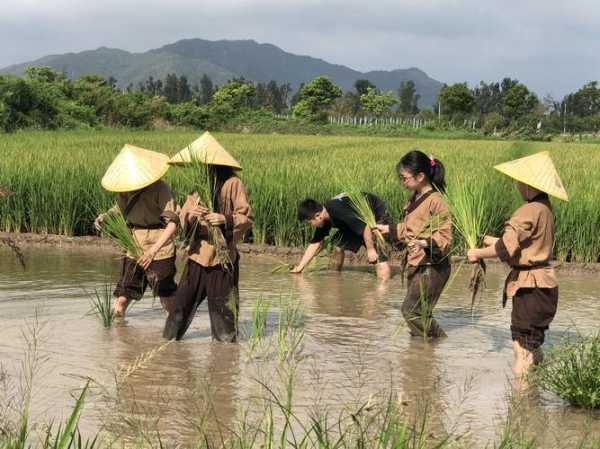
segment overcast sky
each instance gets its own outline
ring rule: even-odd
[[[50,54],[73,52],[107,46],[132,51],[145,51],[183,38],[226,39],[253,39],[262,43],[272,43],[289,52],[313,56],[360,70],[388,69],[418,67],[434,78],[444,82],[468,81],[471,86],[481,80],[492,81],[508,76],[521,80],[542,96],[549,92],[558,98],[591,80],[600,79],[600,6],[597,0],[369,0],[301,0],[209,0],[2,0],[0,19],[0,66],[24,62]]]

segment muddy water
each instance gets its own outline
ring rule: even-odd
[[[127,319],[106,331],[95,317],[90,315],[88,293],[115,278],[119,265],[114,257],[87,251],[46,249],[27,251],[28,269],[24,272],[6,251],[0,251],[0,359],[16,395],[25,346],[23,335],[37,318],[40,330],[39,358],[33,392],[33,421],[46,422],[65,416],[84,378],[93,378],[95,387],[82,418],[81,429],[89,433],[101,428],[126,436],[142,428],[158,428],[164,437],[184,443],[194,436],[206,416],[216,416],[221,428],[234,427],[241,413],[266,394],[261,382],[281,394],[283,372],[273,358],[274,348],[265,344],[250,352],[246,336],[238,346],[211,343],[207,306],[203,303],[184,341],[162,346],[161,332],[165,317],[159,305],[148,295],[131,309]],[[297,415],[306,416],[316,410],[330,410],[335,417],[340,408],[357,406],[371,394],[391,389],[410,407],[428,406],[434,428],[462,433],[477,447],[493,441],[505,417],[510,387],[512,353],[509,329],[510,309],[501,309],[500,300],[504,269],[493,266],[487,278],[488,286],[474,312],[470,313],[466,272],[460,273],[440,301],[434,314],[449,336],[431,345],[409,335],[401,320],[400,307],[405,291],[398,276],[382,288],[367,268],[350,267],[342,273],[330,272],[299,276],[268,273],[273,264],[267,259],[245,259],[241,268],[241,328],[244,335],[249,333],[252,307],[259,295],[277,301],[301,301],[304,311],[304,348],[295,383],[294,400]],[[550,344],[576,329],[585,334],[596,330],[600,315],[600,278],[595,274],[560,273],[560,308],[548,337]],[[595,418],[568,406],[547,392],[527,402],[527,425],[547,447],[579,439],[587,430],[600,426]],[[132,368],[137,358],[146,356],[115,392],[114,372],[121,368]],[[272,306],[267,333],[274,339],[278,307]]]

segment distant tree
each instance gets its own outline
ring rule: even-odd
[[[290,102],[291,107],[293,107],[297,104],[300,99],[301,92],[305,85],[305,83],[301,83],[298,89],[294,94],[291,100],[291,104]]]
[[[290,103],[290,93],[292,92],[292,88],[290,83],[288,82],[289,83],[285,83],[280,86],[280,92],[282,104],[282,111],[287,109]]]
[[[474,98],[474,111],[479,114],[480,117],[493,112],[499,113],[501,111],[502,103],[502,93],[500,83],[494,82],[488,84],[483,81],[481,81],[479,85],[472,90],[472,94]]]
[[[294,114],[300,117],[315,120],[325,120],[324,112],[334,101],[342,95],[342,90],[327,77],[321,76],[314,79],[303,87],[300,93],[299,100],[294,107]]]
[[[173,104],[178,102],[179,92],[179,79],[175,73],[169,73],[166,77],[164,82],[163,93],[169,103],[173,103]],[[149,94],[154,95],[154,93],[152,92]]]
[[[361,105],[359,96],[352,92],[345,92],[342,97],[336,99],[331,107],[331,113],[336,116],[353,116],[359,113]]]
[[[439,94],[439,100],[443,113],[451,115],[458,114],[467,114],[471,113],[474,102],[474,98],[466,83],[457,83],[452,85],[443,87]]]
[[[569,94],[568,97],[569,109],[572,114],[581,117],[586,117],[600,113],[600,89],[597,81],[592,81],[584,86],[573,94]]]
[[[118,82],[116,78],[112,76],[109,76],[107,80],[107,84],[112,90],[116,89],[117,85]]]
[[[376,87],[370,80],[366,79],[359,79],[354,82],[354,87],[358,96],[359,97],[368,93],[369,89],[376,89]]]
[[[214,91],[213,84],[212,80],[208,76],[205,72],[202,77],[200,81],[200,86],[199,101],[201,105],[209,104],[212,99]]]
[[[513,85],[505,94],[503,100],[503,114],[505,118],[510,121],[520,119],[532,112],[539,103],[539,101],[535,94],[531,93],[525,85],[518,83],[520,84]]]
[[[366,94],[361,95],[360,99],[363,109],[367,112],[376,116],[381,116],[390,112],[391,107],[398,102],[392,91],[382,93],[373,88],[369,88]]]
[[[414,81],[410,80],[408,81],[401,82],[399,90],[399,111],[406,114],[415,114],[419,112],[418,105],[418,101],[420,97],[416,92],[416,89]]]
[[[230,81],[219,88],[214,94],[210,105],[213,112],[219,115],[220,119],[224,119],[236,115],[244,108],[251,108],[255,102],[256,87],[251,83],[244,81]]]
[[[192,96],[192,92],[187,79],[184,75],[181,75],[178,80],[177,89],[177,98],[176,102],[178,103],[182,102],[186,102],[190,100]]]

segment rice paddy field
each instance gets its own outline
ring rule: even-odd
[[[363,137],[222,134],[215,134],[218,139],[240,162],[244,168],[240,175],[247,187],[256,218],[253,233],[253,242],[284,246],[304,245],[312,231],[296,221],[296,204],[307,196],[323,201],[346,189],[343,180],[352,179],[360,189],[375,193],[385,200],[395,218],[399,219],[407,194],[398,183],[394,168],[401,156],[411,148],[419,148],[445,163],[449,187],[460,183],[485,192],[486,206],[494,220],[493,227],[496,233],[521,201],[510,180],[492,169],[495,164],[543,150],[549,150],[571,199],[567,204],[553,199],[556,217],[556,258],[561,261],[582,262],[598,262],[600,258],[600,185],[597,174],[600,170],[600,145],[497,141],[473,141]],[[0,136],[0,186],[13,194],[0,202],[0,231],[48,233],[67,235],[87,235],[93,233],[93,219],[98,212],[110,208],[114,196],[100,187],[100,179],[114,157],[126,143],[173,155],[199,136],[201,132],[185,131],[109,131],[26,132]],[[194,187],[189,176],[184,176],[179,168],[172,168],[165,177],[180,202]],[[457,241],[457,252],[464,245]]]

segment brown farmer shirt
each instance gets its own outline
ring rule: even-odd
[[[404,208],[405,217],[402,223],[390,227],[392,239],[406,243],[413,239],[427,240],[427,247],[413,253],[409,252],[407,256],[408,265],[413,266],[437,264],[447,258],[452,238],[452,225],[450,212],[440,193],[436,191],[430,191],[415,199],[414,194]]]
[[[222,228],[224,236],[229,246],[234,245],[242,239],[245,232],[252,226],[253,216],[244,185],[238,177],[233,176],[226,180],[221,189],[219,197],[220,211],[225,217],[226,223]],[[207,240],[208,233],[206,223],[201,221],[196,232],[196,239],[191,242],[188,252],[189,258],[202,266],[209,267],[218,265],[215,248]],[[179,214],[182,225],[187,230],[194,224],[195,218],[190,216],[190,212],[198,205],[202,204],[197,193],[188,196]]]
[[[144,251],[149,250],[160,237],[166,225],[170,222],[179,223],[179,218],[176,212],[176,204],[169,186],[160,180],[143,189],[131,192],[122,192],[117,195],[117,204],[121,211],[127,211],[125,218],[132,229],[133,235]],[[175,247],[172,237],[157,253],[153,260],[160,260],[175,256]]]
[[[508,264],[512,269],[508,276],[506,283],[506,292],[507,297],[513,297],[520,288],[553,288],[558,286],[554,269],[550,264],[554,243],[555,229],[552,208],[547,195],[542,194],[519,208],[505,225],[505,229],[501,239],[497,241],[496,248],[500,259]]]

